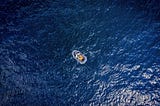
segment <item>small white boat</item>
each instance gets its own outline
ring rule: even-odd
[[[87,61],[87,57],[81,53],[81,52],[77,50],[73,50],[72,53],[73,58],[77,60],[80,64],[85,64]]]

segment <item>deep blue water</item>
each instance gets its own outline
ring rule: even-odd
[[[77,106],[81,105],[88,106],[103,106],[160,106],[160,0],[95,0],[7,0],[0,3],[0,106],[45,106],[70,105]],[[71,53],[74,49],[79,50],[87,56],[88,60],[86,64],[82,65],[76,62]]]

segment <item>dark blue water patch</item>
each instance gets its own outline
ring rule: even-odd
[[[96,0],[68,1],[44,1],[46,2],[41,1],[23,1],[14,2],[12,1],[9,2],[15,6],[14,11],[10,10],[2,10],[3,13],[6,13],[7,19],[1,26],[2,33],[0,47],[0,81],[1,105],[152,105],[159,106],[159,92],[160,87],[159,70],[159,58],[159,24],[158,15],[159,11],[158,6],[158,2],[154,1],[138,1],[134,0],[124,2],[115,0],[113,1]],[[89,58],[85,65],[80,65],[72,57],[71,52],[75,49],[79,50]],[[13,9],[7,1],[4,5],[9,9]],[[155,12],[152,13],[153,9]]]
[[[33,14],[38,12],[39,8],[43,9],[47,9],[49,6],[49,1],[45,1],[41,0],[37,1],[27,0],[7,0],[0,3],[1,7],[0,5],[0,22],[1,26],[0,29],[1,33],[0,40],[4,40],[5,38],[10,36],[17,35],[19,32],[20,28],[17,28],[17,25],[21,23],[21,22],[20,18],[21,19],[24,17],[29,16],[27,15]],[[29,9],[34,10],[30,12],[29,11],[30,11]],[[20,13],[19,10],[22,9],[22,10]],[[26,8],[29,6],[31,8]],[[29,12],[24,12],[27,11]],[[22,25],[21,27],[23,27]],[[23,10],[24,8],[24,11]]]

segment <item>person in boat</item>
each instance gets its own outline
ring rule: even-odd
[[[85,59],[83,55],[79,53],[77,53],[76,56],[77,59],[82,62],[83,60],[84,62],[84,58]]]
[[[80,51],[76,50],[75,49],[72,53],[73,57],[74,58],[81,64],[85,64],[87,60],[87,57],[83,55]]]

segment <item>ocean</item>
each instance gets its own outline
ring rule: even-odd
[[[0,3],[0,106],[160,106],[160,0],[7,0]],[[72,56],[72,50],[80,50],[87,58],[87,62],[84,64],[79,64]]]

